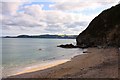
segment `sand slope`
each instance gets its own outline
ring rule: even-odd
[[[86,52],[85,54],[76,56],[69,61],[60,65],[47,69],[34,72],[18,75],[17,76],[13,76],[10,78],[118,78],[118,56],[119,50],[116,48],[99,49],[97,48],[88,48],[87,54]]]

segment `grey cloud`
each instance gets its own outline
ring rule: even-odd
[[[84,0],[72,0],[74,1],[70,0],[72,1],[68,0],[61,0],[57,2],[55,2],[57,3],[50,6],[50,7],[57,10],[62,10],[66,11],[73,10],[71,11],[76,10],[84,10],[86,7],[86,9],[90,8],[88,9],[97,8],[101,6],[102,8],[102,6],[105,7],[109,5],[109,7],[113,5],[118,3],[120,1],[118,0],[103,0],[105,1],[99,0],[90,0],[84,1],[86,0],[82,1]],[[54,1],[56,0],[52,0]]]
[[[65,26],[69,28],[74,28],[79,27],[83,27],[87,26],[88,22],[84,21],[80,21],[82,22],[76,22],[70,23],[66,23]]]
[[[24,3],[25,2],[1,2],[2,6],[1,5],[2,9],[2,14],[5,15],[13,15],[17,13],[17,9],[18,10],[20,5]]]
[[[45,29],[46,31],[51,32],[60,32],[64,30],[61,26],[63,25],[53,24],[48,24],[48,25]]]
[[[15,13],[15,12],[17,13],[14,15],[4,15],[3,20],[2,19],[3,24],[2,26],[4,30],[7,30],[5,31],[4,32],[4,33],[8,31],[8,29],[10,33],[12,31],[17,34],[18,32],[25,33],[39,33],[39,34],[47,32],[51,33],[55,34],[53,33],[58,33],[58,32],[62,34],[63,33],[69,34],[70,33],[79,33],[79,29],[80,31],[83,30],[88,24],[88,22],[87,21],[90,21],[91,17],[93,18],[93,16],[84,15],[83,13],[78,14],[74,13],[65,12],[64,10],[41,10],[42,6],[40,6],[36,4],[33,5],[35,6],[28,5],[27,8],[26,8],[22,11],[24,12],[16,12],[17,9],[17,6],[15,5],[13,6],[16,6],[15,10],[12,5],[11,9],[10,10],[8,6],[3,7],[8,9],[4,10],[4,13],[6,13],[10,11],[10,13]],[[84,20],[88,20],[86,21],[82,21]],[[70,6],[69,8],[71,9]],[[75,4],[74,6],[76,6]],[[73,7],[72,5],[71,7]]]
[[[49,27],[44,30],[48,32],[53,32],[51,33],[56,32],[60,32],[64,30],[61,28],[51,28]]]

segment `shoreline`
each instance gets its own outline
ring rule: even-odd
[[[19,69],[20,72],[17,71],[17,72],[10,75],[5,76],[2,78],[7,78],[12,76],[21,75],[19,74],[24,74],[37,71],[42,70],[56,66],[64,63],[71,60],[67,59],[64,59],[62,60],[58,60],[47,62],[40,64],[27,67],[20,70]]]
[[[86,53],[81,55],[78,55],[74,57],[69,61],[66,62],[49,68],[42,70],[38,70],[34,72],[24,73],[19,75],[11,76],[7,78],[9,80],[9,78],[118,78],[118,56],[119,50],[116,48],[108,48],[104,49],[92,48],[88,48],[88,52],[87,50]]]
[[[47,63],[40,65],[29,67],[28,67],[22,71],[12,75],[10,76],[20,75],[21,74],[33,72],[40,70],[42,70],[56,66],[64,63],[70,60],[65,59],[67,60],[59,60],[53,61],[49,63]],[[9,77],[9,76],[8,75],[8,77]]]
[[[3,78],[7,78],[12,76],[21,75],[19,74],[24,74],[37,71],[42,70],[56,66],[60,64],[62,64],[68,61],[69,61],[75,56],[79,55],[84,54],[82,48],[79,53],[78,55],[77,51],[75,54],[70,55],[66,57],[65,57],[64,53],[62,56],[66,58],[58,58],[58,59],[54,57],[49,59],[44,60],[41,62],[35,63],[28,65],[24,66],[24,67],[17,68],[14,70],[13,68],[11,71],[13,70],[13,72],[11,74],[3,75]],[[9,71],[11,70],[7,70]]]

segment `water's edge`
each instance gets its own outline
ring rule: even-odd
[[[2,43],[2,50],[3,50],[2,54],[3,59],[1,60],[3,61],[2,64],[3,69],[2,70],[2,77],[6,77],[19,74],[41,70],[55,66],[66,62],[70,60],[75,56],[82,54],[83,50],[78,48],[68,49],[61,48],[57,47],[57,45],[62,44],[72,43],[76,40],[72,39],[54,39],[4,39]],[[38,50],[41,49],[43,50]]]

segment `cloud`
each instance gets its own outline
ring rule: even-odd
[[[32,4],[34,5],[29,6],[25,6],[23,9],[25,14],[31,15],[32,16],[36,18],[45,17],[44,13],[44,9],[43,11],[42,9],[44,5]]]
[[[99,7],[103,7],[101,6],[108,8],[108,4],[109,6],[110,8],[111,6],[112,5],[116,5],[114,4],[118,3],[119,0],[113,0],[115,1],[111,0],[107,0],[103,1],[99,0],[89,0],[85,1],[81,0],[70,0],[72,1],[68,0],[59,0],[61,1],[55,0],[51,0],[57,3],[55,4],[50,5],[51,8],[59,10],[66,10],[64,11],[73,10],[84,10],[85,8],[90,9],[95,9]]]
[[[71,2],[68,0],[61,0],[58,2],[56,2],[53,0],[51,1],[55,2],[55,3],[49,6],[49,7],[53,9],[49,10],[46,10],[42,9],[46,6],[43,4],[36,4],[26,5],[25,6],[26,2],[6,2],[0,3],[1,5],[2,3],[2,15],[1,13],[2,17],[0,21],[2,21],[2,25],[3,35],[10,35],[27,34],[43,34],[47,33],[54,34],[78,34],[86,28],[89,23],[93,18],[99,14],[99,12],[93,12],[86,14],[79,10],[85,10],[89,8],[90,10],[93,9],[97,10],[95,9],[98,7],[101,9],[103,2],[100,2],[99,4],[99,0],[97,0],[93,3],[88,3],[87,1],[83,2],[80,1],[82,0],[77,0],[73,2]],[[112,1],[113,0],[109,0],[106,2],[110,4],[110,5],[113,4]],[[110,6],[107,4],[108,6],[106,7],[109,7]],[[103,11],[103,8],[102,9]]]
[[[23,7],[23,10],[25,11],[19,12],[18,12],[15,14],[11,16],[4,16],[3,20],[2,21],[4,29],[3,27],[3,29],[7,31],[7,30],[11,30],[7,32],[13,31],[11,32],[13,32],[17,34],[18,32],[16,33],[16,30],[22,33],[25,33],[32,30],[33,34],[37,32],[38,33],[40,34],[40,32],[49,33],[47,32],[56,33],[61,32],[61,33],[69,31],[72,26],[73,28],[81,24],[81,25],[85,26],[81,21],[79,24],[78,20],[82,21],[83,18],[81,17],[84,15],[80,15],[72,13],[68,13],[56,10],[47,11],[43,10],[42,9],[43,5],[29,5],[31,6],[27,6]],[[25,32],[23,32],[24,30]],[[71,23],[73,24],[70,24]]]
[[[82,26],[87,26],[88,22],[84,21],[80,21],[82,22],[78,22],[68,23],[64,24],[67,26],[65,27],[71,28],[82,27],[80,26],[84,27]]]
[[[22,3],[23,2],[9,2],[11,3],[7,2],[2,2],[2,14],[7,15],[12,15],[16,14],[17,11],[19,7]]]

